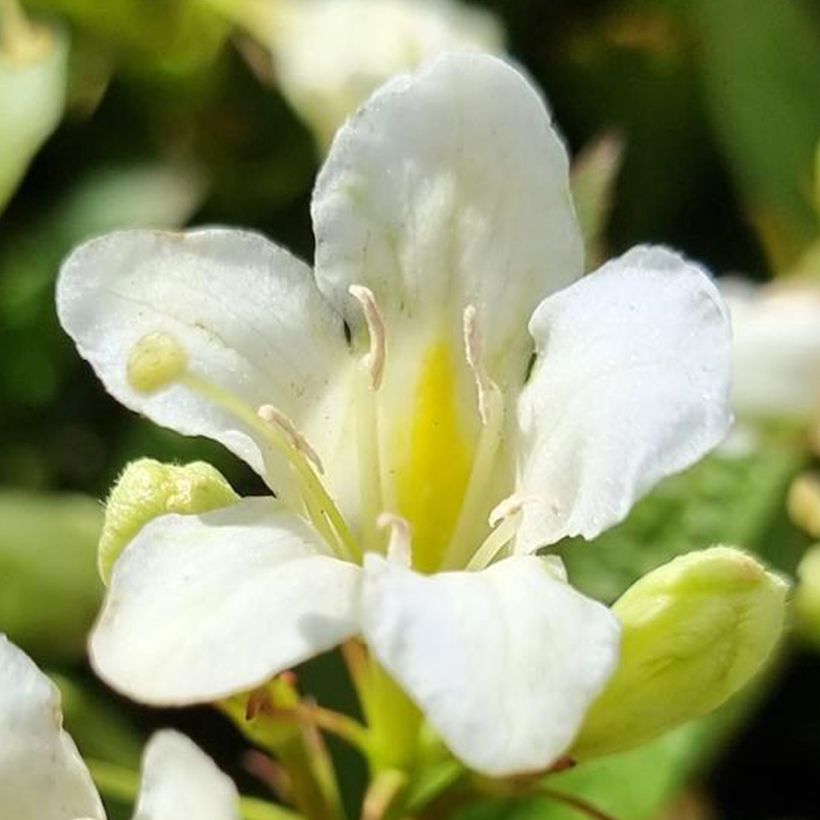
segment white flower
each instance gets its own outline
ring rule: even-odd
[[[320,143],[326,148],[337,129],[375,89],[394,76],[404,73],[445,52],[460,51],[483,51],[499,54],[503,49],[503,35],[499,24],[492,15],[450,0],[302,0],[272,7],[275,17],[269,26],[267,40],[271,47],[277,80],[284,95],[315,132]]]
[[[24,653],[0,634],[0,811],[3,817],[18,820],[104,820],[105,814],[100,797],[71,737],[63,730],[59,690]],[[143,780],[134,820],[177,820],[181,817],[194,817],[198,820],[239,820],[239,799],[232,782],[191,741],[175,732],[166,730],[156,733],[147,746],[143,760]]]
[[[376,657],[421,708],[452,751],[471,767],[495,775],[545,768],[562,753],[616,664],[619,632],[615,616],[567,585],[559,562],[535,558],[533,551],[572,534],[591,538],[624,518],[633,502],[663,476],[688,466],[721,440],[728,426],[728,321],[714,284],[695,266],[663,248],[638,247],[583,279],[581,242],[569,192],[567,156],[539,96],[519,73],[495,57],[453,54],[383,87],[337,136],[313,194],[316,272],[258,235],[216,228],[184,234],[122,231],[75,250],[61,272],[57,296],[61,321],[112,394],[127,406],[183,433],[213,437],[249,463],[279,496],[252,500],[199,516],[165,516],[145,526],[119,559],[91,645],[94,667],[115,688],[147,702],[173,704],[208,701],[259,685],[273,675],[360,632]],[[385,509],[394,513],[389,560],[376,519]]]
[[[721,290],[730,309],[733,333],[732,405],[739,419],[750,421],[775,418],[806,421],[820,414],[820,288],[805,284],[776,283],[761,286],[738,278],[721,279]]]

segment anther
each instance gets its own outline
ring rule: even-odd
[[[370,347],[368,352],[361,360],[371,377],[371,390],[377,390],[382,382],[386,357],[386,333],[384,319],[372,290],[364,286],[355,284],[349,286],[348,291],[359,303],[362,309],[368,329]]]
[[[318,455],[306,439],[298,430],[288,416],[274,406],[266,404],[259,407],[257,414],[264,421],[269,424],[274,425],[284,432],[295,449],[304,455],[313,465],[320,475],[324,472],[322,463]]]
[[[527,494],[513,493],[497,504],[490,513],[488,520],[491,527],[495,527],[503,521],[519,513],[526,504],[533,503],[543,504],[544,500],[542,497],[534,494]]]
[[[409,568],[411,564],[411,529],[408,521],[404,518],[395,514],[386,512],[379,515],[377,521],[378,527],[382,529],[390,528],[390,533],[387,551],[388,560]]]
[[[464,309],[463,316],[463,334],[466,360],[473,373],[477,389],[479,414],[483,425],[487,426],[490,416],[490,395],[498,392],[498,388],[487,374],[483,362],[481,337],[477,321],[477,311],[475,306],[471,304]]]
[[[187,353],[182,345],[172,336],[164,332],[155,332],[142,337],[134,346],[129,355],[126,366],[126,375],[128,383],[137,393],[152,394],[170,386],[180,380],[185,374],[188,363]]]

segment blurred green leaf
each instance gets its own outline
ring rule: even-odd
[[[806,0],[666,0],[686,13],[697,38],[697,59],[714,128],[736,180],[777,271],[787,269],[818,235],[813,199],[815,149],[820,132],[820,30]]]
[[[96,571],[96,549],[104,512],[97,502],[81,496],[36,496],[14,491],[0,493],[0,630],[42,664],[73,662],[84,657],[86,637],[98,609],[102,595],[102,586]]]
[[[94,758],[123,766],[134,768],[138,767],[142,751],[142,740],[138,732],[125,717],[125,711],[120,709],[109,699],[97,693],[85,682],[67,675],[48,673],[61,692],[65,728],[75,741],[83,757]]]
[[[734,545],[755,552],[774,568],[793,573],[809,540],[787,520],[785,501],[790,482],[808,460],[800,443],[786,434],[761,436],[756,449],[741,455],[715,454],[705,459],[689,471],[666,480],[636,506],[626,521],[588,544],[580,539],[571,539],[561,546],[561,552],[573,583],[589,595],[611,603],[638,578],[678,555],[716,544]]]

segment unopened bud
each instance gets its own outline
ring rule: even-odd
[[[157,517],[168,513],[199,514],[227,506],[237,501],[238,497],[223,476],[208,463],[196,462],[185,465],[164,464],[150,459],[141,459],[128,465],[111,491],[106,505],[105,520],[98,550],[98,569],[103,580],[107,585],[115,562],[123,550],[145,524]]]
[[[187,366],[187,353],[180,343],[172,336],[163,332],[156,332],[143,337],[133,346],[127,362],[127,378],[130,385],[137,393],[148,394],[157,392],[173,384],[185,373]]]
[[[813,538],[820,538],[820,475],[812,472],[804,472],[796,477],[790,486],[787,499],[787,506],[790,517],[794,523]]]
[[[820,544],[808,549],[797,570],[798,582],[794,600],[795,625],[800,636],[816,646],[820,646]]]
[[[743,551],[726,547],[717,547],[684,555],[641,578],[612,607],[623,626],[622,655],[619,667],[601,697],[593,704],[570,755],[579,760],[623,751],[649,741],[680,724],[714,710],[746,684],[759,671],[777,645],[783,629],[786,607],[787,584]]]

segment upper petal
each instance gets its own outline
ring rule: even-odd
[[[517,358],[526,343],[525,322],[539,299],[576,278],[582,270],[582,245],[570,195],[567,154],[551,123],[545,104],[530,83],[511,66],[489,55],[460,53],[443,56],[416,74],[397,78],[380,89],[338,133],[317,182],[312,207],[317,246],[316,273],[319,286],[337,305],[343,307],[353,328],[361,327],[360,313],[347,294],[349,284],[359,283],[372,288],[385,313],[392,342],[398,334],[399,319],[412,320],[415,335],[428,325],[445,326],[460,340],[463,307],[476,305],[489,367],[499,379],[500,359]]]
[[[144,702],[162,704],[208,702],[261,684],[276,674],[336,644],[358,631],[359,568],[323,553],[318,536],[271,498],[256,498],[200,516],[167,515],[157,519],[143,528],[117,561],[103,609],[90,641],[91,660],[96,670],[113,688]]]
[[[729,428],[730,333],[727,313],[715,285],[701,269],[664,248],[637,247],[537,307],[529,326],[537,347],[537,362],[518,403],[520,476],[520,491],[537,496],[542,502],[526,505],[516,548],[527,552],[571,534],[591,538],[624,518],[634,502],[661,478],[690,466],[721,441]]]
[[[98,793],[73,741],[63,729],[59,690],[23,652],[0,634],[0,812],[2,816],[16,820],[73,820],[78,817],[104,820],[105,814]]]
[[[133,820],[178,820],[182,818],[201,820],[240,820],[239,795],[232,781],[188,738],[176,731],[164,730],[153,735],[144,752],[141,788]]]
[[[266,447],[257,434],[229,412],[178,384],[148,396],[133,391],[126,377],[126,363],[134,344],[155,331],[170,334],[186,349],[191,371],[236,396],[254,410],[264,403],[273,404],[299,424],[322,413],[322,403],[346,350],[342,320],[320,296],[308,266],[260,236],[249,232],[214,228],[178,234],[148,230],[118,231],[80,246],[64,263],[58,283],[57,302],[61,322],[112,395],[127,406],[185,435],[206,435],[221,442],[262,474]]]
[[[618,658],[619,625],[608,609],[576,592],[540,558],[529,556],[510,557],[481,572],[456,572],[424,576],[370,554],[366,561],[363,618],[364,635],[379,661],[417,703],[454,754],[472,768],[496,777],[544,769],[556,760],[572,741],[587,710],[614,670]]]

